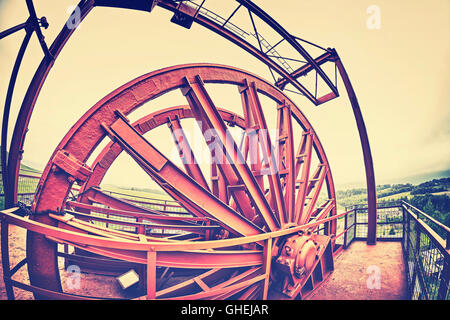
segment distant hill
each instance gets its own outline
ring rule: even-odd
[[[448,170],[434,171],[432,172],[413,175],[402,178],[396,179],[391,181],[391,183],[410,183],[415,185],[418,184],[435,179],[450,177],[450,169],[446,169]],[[385,182],[388,183],[390,182]]]
[[[450,169],[445,170],[435,171],[431,172],[418,174],[414,174],[409,176],[397,178],[387,179],[382,180],[377,178],[377,175],[375,178],[377,184],[405,184],[409,183],[415,185],[435,179],[450,177]],[[359,182],[352,182],[340,184],[335,182],[336,189],[343,191],[351,189],[366,188],[366,181],[361,181]]]
[[[446,178],[435,178],[424,181],[420,183],[412,183],[408,182],[404,183],[386,184],[377,184],[377,200],[379,203],[399,200],[401,199],[406,200],[406,199],[410,200],[416,196],[430,195],[447,197],[450,202],[450,172]],[[336,193],[338,205],[342,207],[358,204],[363,204],[367,203],[367,193],[366,188],[350,188],[346,189],[338,189]]]

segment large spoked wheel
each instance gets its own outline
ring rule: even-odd
[[[40,222],[103,237],[178,245],[179,250],[160,251],[154,260],[156,273],[147,273],[147,286],[153,286],[152,298],[213,299],[238,298],[304,298],[329,276],[333,269],[333,250],[336,233],[336,221],[328,218],[336,215],[335,193],[329,164],[317,135],[298,107],[282,92],[266,81],[245,71],[222,65],[197,64],[171,67],[144,75],[122,86],[98,102],[70,129],[53,154],[43,173],[33,204],[34,219]],[[121,152],[126,152],[161,189],[176,201],[183,211],[173,215],[169,210],[155,210],[105,194],[101,188],[101,182]],[[57,241],[29,231],[27,239],[28,268],[31,284],[51,290],[61,291],[57,262]],[[186,97],[186,105],[156,110],[132,124],[127,117],[142,105],[178,89]],[[147,264],[149,260],[123,248],[101,248],[74,241],[67,243],[75,247],[112,258]],[[93,222],[93,212],[106,212],[135,219],[135,228],[127,232],[100,227]],[[241,104],[237,109],[215,103],[212,90],[219,86],[233,86]],[[173,154],[166,154],[143,134],[167,125],[171,134],[165,137],[157,137],[173,145],[180,159],[174,159]],[[198,141],[190,141],[183,124],[198,123],[203,139],[203,146],[209,153],[208,160],[197,158]],[[100,151],[90,168],[86,163],[104,139],[112,140]],[[77,199],[68,199],[74,181],[82,186]],[[227,246],[216,244],[231,239],[238,239]],[[277,231],[296,230],[300,226],[307,226],[295,233]],[[196,250],[195,244],[205,242],[202,250]],[[266,234],[274,236],[257,238]]]

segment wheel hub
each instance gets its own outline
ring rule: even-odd
[[[298,280],[303,278],[306,274],[310,272],[317,258],[320,247],[310,234],[302,234],[300,235],[295,235],[288,238],[283,246],[279,256],[276,260],[276,263],[279,268],[279,270],[288,276],[291,284],[295,284]]]

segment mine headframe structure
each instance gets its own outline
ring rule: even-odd
[[[339,96],[337,85],[337,74],[341,77],[351,104],[360,138],[364,159],[368,199],[368,244],[376,244],[376,191],[373,164],[367,132],[356,95],[347,73],[338,54],[335,49],[325,48],[291,34],[269,15],[250,0],[236,0],[234,9],[230,15],[223,17],[207,9],[205,5],[206,1],[140,0],[83,0],[75,7],[74,12],[79,20],[74,25],[66,22],[51,45],[47,45],[41,28],[48,28],[47,18],[38,18],[32,0],[26,0],[29,16],[25,22],[0,33],[0,39],[22,30],[26,32],[15,61],[8,88],[3,115],[1,149],[2,176],[5,193],[5,208],[12,208],[17,202],[18,179],[25,138],[31,116],[41,89],[55,61],[77,27],[94,7],[110,7],[150,12],[157,6],[173,12],[172,22],[189,29],[194,22],[214,32],[249,53],[267,66],[273,78],[274,84],[279,90],[292,92],[303,96],[316,106],[320,105]],[[33,77],[24,97],[15,123],[11,141],[8,148],[8,129],[13,92],[22,60],[31,38],[35,33],[42,49],[44,56]],[[270,44],[258,30],[257,18],[278,35],[280,40],[274,44]],[[232,22],[233,16],[243,11],[247,12],[252,29],[249,33]],[[334,63],[334,82],[322,67],[327,63]],[[311,75],[315,77],[313,88],[308,88],[303,84],[302,79]],[[305,49],[306,45],[321,49],[321,54],[315,58]],[[1,229],[2,243],[7,242],[8,232],[7,223]],[[279,52],[282,44],[289,46],[292,56],[287,56]],[[4,270],[9,270],[9,259],[2,254]],[[319,82],[328,89],[327,93],[319,95]],[[292,67],[294,62],[300,67]]]

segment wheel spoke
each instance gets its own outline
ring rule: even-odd
[[[314,174],[312,179],[310,179],[307,190],[307,196],[311,196],[300,219],[299,224],[304,224],[308,222],[312,214],[322,187],[328,169],[325,164],[319,164]]]
[[[299,184],[299,189],[297,195],[295,206],[295,212],[293,220],[295,222],[299,222],[304,211],[309,175],[311,163],[312,147],[312,134],[308,131],[303,133],[296,157],[295,175],[296,179],[301,169],[301,174],[300,179],[295,182]]]
[[[326,210],[329,214],[329,212],[334,206],[334,201],[333,203],[332,199],[327,199],[324,203],[316,208],[311,215],[311,219],[321,219],[324,217],[323,215]]]
[[[215,141],[214,150],[214,156],[217,162],[218,166],[222,170],[223,176],[227,179],[228,189],[243,214],[250,218],[255,215],[248,213],[252,210],[250,205],[254,204],[261,218],[270,230],[275,230],[279,227],[279,223],[276,218],[271,208],[246,162],[236,143],[227,128],[217,109],[206,91],[204,86],[200,77],[197,75],[192,83],[185,77],[186,86],[182,88],[182,92],[186,97],[206,139],[212,135]]]
[[[208,190],[210,190],[205,178],[200,168],[193,152],[185,135],[178,117],[169,120],[168,125],[170,129],[184,166],[187,173],[191,177],[199,183],[203,187]]]
[[[211,167],[211,177],[212,193],[224,203],[228,203],[229,201],[226,188],[225,181],[220,171],[219,169],[218,171],[217,164],[213,161],[212,160]]]
[[[166,215],[158,211],[143,207],[115,197],[106,193],[99,189],[94,187],[92,187],[83,194],[83,198],[87,200],[88,202],[101,204],[115,209],[133,212],[139,213],[143,213],[159,215]],[[85,208],[80,211],[85,212],[91,211]]]
[[[315,210],[313,215],[311,216],[317,221],[319,221],[323,219],[335,208],[335,204],[334,199],[327,199],[324,204]],[[311,233],[318,229],[320,225],[318,225],[310,229]]]
[[[294,145],[292,123],[292,116],[290,106],[285,104],[283,104],[278,106],[278,147],[280,158],[280,175],[282,180],[282,184],[284,187],[285,203],[287,211],[287,216],[286,221],[291,222],[294,215],[295,205],[295,178],[296,180],[295,170]]]
[[[209,220],[209,218],[203,217],[192,217],[186,213],[186,216],[172,216],[157,214],[145,213],[123,210],[115,208],[107,207],[101,207],[87,204],[75,201],[66,201],[66,205],[72,209],[76,208],[78,212],[82,212],[84,210],[94,211],[99,213],[120,215],[146,219],[152,222],[159,222],[164,221],[165,223],[186,224],[201,222],[205,222]]]
[[[257,125],[256,121],[253,116],[253,113],[250,109],[249,103],[247,103],[247,95],[242,93],[249,88],[247,86],[239,89],[241,95],[241,99],[242,103],[245,122],[244,141],[244,150],[245,160],[250,162],[250,166],[253,174],[259,185],[261,190],[265,190],[264,186],[264,182],[262,170],[262,165],[261,154],[258,139]]]
[[[215,197],[164,156],[129,124],[123,115],[108,128],[104,127],[110,136],[118,141],[124,149],[155,181],[168,190],[172,190],[174,198],[182,205],[186,205],[192,210],[191,213],[197,216],[205,215],[217,219],[226,229],[235,234],[244,235],[249,235],[261,233],[261,229]]]
[[[249,124],[258,131],[258,140],[256,144],[256,149],[260,144],[262,151],[262,155],[267,165],[267,173],[269,184],[270,196],[273,208],[281,223],[284,224],[286,220],[286,211],[284,199],[280,181],[279,169],[269,134],[267,125],[257,93],[256,84],[253,82],[248,85],[246,81],[245,84],[240,90],[242,98],[245,117],[250,117]]]

